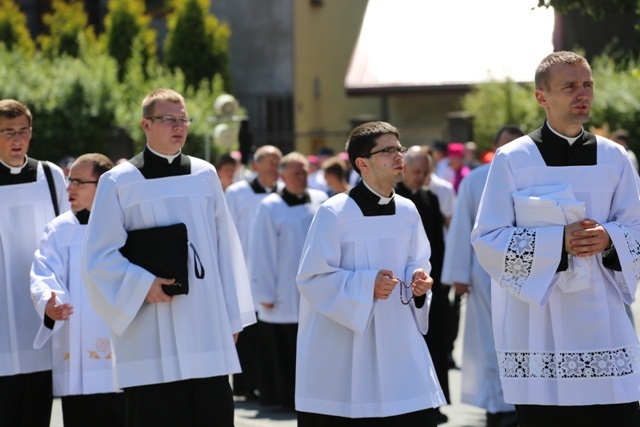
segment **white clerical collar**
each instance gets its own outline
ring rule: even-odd
[[[568,137],[559,133],[550,126],[548,122],[547,121],[547,125],[552,132],[558,136],[568,141],[568,142],[571,146],[577,139],[581,138],[582,135],[584,131],[583,128],[579,135],[575,137]]]
[[[5,161],[0,160],[0,163],[9,169],[11,175],[12,174],[19,174],[26,165],[27,165],[28,161],[28,157],[26,155],[24,161],[24,162],[21,166],[17,167],[11,166],[4,162]]]
[[[270,193],[274,191],[277,185],[277,183],[272,187],[268,187],[263,184],[257,176],[256,177],[256,182],[261,188],[265,190],[266,193]]]
[[[380,199],[378,202],[379,205],[386,205],[390,203],[393,199],[395,192],[393,188],[390,197],[386,197],[381,195],[371,188],[364,179],[362,181],[367,189],[379,197]]]
[[[181,155],[181,150],[179,150],[177,154],[173,155],[165,155],[158,152],[154,150],[147,144],[146,147],[154,154],[159,157],[164,158],[170,163],[172,163],[174,159]]]

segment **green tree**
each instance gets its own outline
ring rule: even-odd
[[[225,82],[227,90],[230,90],[228,64],[228,41],[230,34],[229,26],[218,21],[216,17],[208,13],[210,0],[173,0],[174,11],[168,18],[168,33],[165,43],[165,64],[172,69],[180,69],[184,74],[187,85],[194,88],[199,87],[202,80],[211,81],[214,75],[219,74]]]
[[[484,150],[491,149],[495,133],[500,127],[506,124],[513,124],[519,126],[523,131],[528,132],[540,126],[544,117],[544,110],[538,106],[533,95],[533,83],[519,84],[512,81],[502,82],[491,82],[475,86],[473,90],[462,99],[463,109],[473,116],[474,141]]]
[[[78,37],[81,33],[89,40],[94,40],[95,36],[92,29],[88,25],[88,17],[84,9],[82,1],[78,0],[53,0],[52,5],[53,13],[48,13],[43,16],[43,21],[49,30],[49,34],[39,36],[38,41],[41,51],[45,54],[51,57],[61,55],[69,55],[76,58],[79,54],[80,48]]]
[[[631,148],[640,151],[640,89],[640,62],[630,61],[627,67],[621,70],[613,59],[603,56],[593,61],[592,68],[595,85],[595,94],[589,121],[585,127],[605,136],[611,131],[620,128],[628,130],[631,137]],[[484,150],[490,147],[494,133],[505,123],[511,123],[520,126],[523,131],[529,132],[537,128],[542,124],[545,117],[544,109],[537,104],[534,97],[534,88],[532,83],[523,84],[492,82],[475,86],[473,90],[463,98],[463,109],[473,117],[474,139]]]
[[[593,18],[600,19],[604,16],[610,13],[622,13],[635,12],[640,14],[640,0],[549,0],[538,0],[538,7],[553,7],[555,11],[561,14],[575,10],[579,10]]]
[[[132,57],[134,46],[138,46],[142,53],[143,66],[156,61],[156,32],[150,28],[150,17],[145,14],[145,4],[143,0],[109,0],[107,7],[109,12],[105,19],[105,39],[106,51],[118,62],[118,76],[121,81],[124,75],[127,62]],[[135,43],[135,39],[140,39],[141,43]]]
[[[0,0],[0,42],[4,43],[8,50],[18,49],[29,55],[33,54],[35,50],[35,44],[32,39],[28,30],[26,16],[22,12],[14,0]]]

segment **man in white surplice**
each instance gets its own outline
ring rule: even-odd
[[[466,295],[464,337],[463,335],[461,402],[480,407],[487,411],[487,427],[510,427],[517,423],[513,405],[505,403],[501,386],[492,329],[491,306],[491,280],[489,275],[482,269],[474,252],[469,237],[474,224],[490,165],[486,164],[473,170],[461,182],[455,204],[455,208],[446,239],[442,278],[442,283],[454,286],[456,295]],[[495,135],[494,150],[523,135],[522,131],[513,124],[502,127]]]
[[[96,310],[111,328],[116,356],[116,373],[119,387],[123,388],[127,407],[127,426],[160,425],[233,425],[233,399],[228,376],[240,370],[234,339],[244,326],[256,321],[242,249],[215,168],[205,161],[183,154],[181,150],[186,140],[190,122],[183,97],[171,89],[157,89],[143,99],[141,125],[146,135],[147,145],[144,151],[128,161],[118,165],[101,177],[88,227],[83,259],[84,277],[89,297]],[[130,262],[119,251],[125,244],[129,231],[178,224],[186,224],[189,242],[188,269],[189,295],[167,295],[162,285],[172,286],[175,279],[159,277]]]
[[[32,133],[32,114],[24,104],[12,99],[0,100],[0,425],[5,426],[25,425],[39,427],[49,427],[52,403],[51,358],[50,348],[33,349],[33,340],[42,321],[33,308],[29,293],[29,273],[34,254],[45,226],[60,212],[66,212],[69,207],[65,192],[66,186],[62,170],[52,163],[39,161],[27,156]]]
[[[57,217],[47,225],[38,249],[34,255],[31,273],[31,295],[36,309],[42,320],[38,334],[34,342],[34,348],[41,348],[49,341],[52,353],[53,393],[61,398],[64,426],[83,426],[87,425],[108,427],[124,424],[124,398],[114,385],[112,366],[113,354],[109,329],[92,307],[87,297],[81,271],[81,256],[88,221],[97,186],[99,176],[113,167],[113,163],[105,155],[90,152],[81,156],[70,166],[67,191],[71,209]]]
[[[270,194],[282,188],[283,184],[279,180],[279,164],[282,154],[279,148],[271,145],[263,145],[256,150],[253,157],[252,168],[255,175],[247,180],[243,179],[230,185],[225,191],[226,200],[240,239],[247,266],[250,267],[248,257],[251,246],[251,232],[255,222],[255,217],[260,201]],[[242,373],[234,374],[233,379],[233,389],[234,395],[243,396],[248,400],[265,399],[269,397],[268,388],[260,383],[260,356],[258,344],[260,337],[259,325],[255,324],[244,328],[238,337],[236,346],[242,369]]]
[[[348,137],[347,152],[352,165],[363,179],[348,192],[333,196],[321,206],[314,218],[303,249],[297,280],[301,295],[296,372],[296,405],[299,427],[317,426],[376,426],[431,427],[436,425],[434,408],[446,403],[423,337],[428,328],[428,315],[433,279],[429,277],[430,246],[415,203],[394,193],[394,186],[403,180],[405,148],[401,146],[397,129],[385,122],[370,122],[356,127]]]
[[[636,173],[623,148],[611,141],[585,131],[582,126],[588,119],[594,87],[590,66],[584,58],[572,52],[555,52],[543,59],[535,73],[535,99],[545,110],[547,119],[541,128],[506,145],[497,151],[491,166],[472,236],[473,245],[481,264],[492,277],[492,302],[494,333],[505,400],[516,405],[520,426],[637,426],[640,421],[638,402],[640,398],[640,344],[623,306],[632,302],[640,275],[640,200]],[[570,218],[568,206],[581,204],[585,216],[579,220]],[[554,197],[558,201],[554,219],[549,204]],[[540,215],[531,213],[540,206]]]

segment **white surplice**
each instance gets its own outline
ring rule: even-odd
[[[239,236],[245,256],[246,258],[249,252],[250,244],[251,229],[255,221],[255,217],[260,201],[270,194],[269,192],[256,193],[253,189],[250,182],[246,180],[242,180],[234,183],[225,190],[225,195],[228,206]],[[278,189],[282,188],[282,184],[278,182]]]
[[[300,295],[296,285],[296,277],[302,249],[313,217],[319,207],[328,197],[322,190],[307,189],[310,199],[309,203],[289,206],[280,194],[274,193],[264,198],[259,205],[252,236],[249,260],[249,269],[251,273],[251,284],[258,311],[258,318],[262,321],[270,323],[298,323],[300,299]],[[273,304],[272,308],[266,308],[261,303]]]
[[[127,161],[101,176],[88,227],[83,261],[84,277],[89,297],[100,316],[106,321],[113,333],[118,387],[126,387],[232,374],[240,371],[233,335],[256,321],[245,264],[238,236],[232,221],[217,174],[211,164],[190,156],[191,174],[146,180],[137,168]],[[175,224],[186,223],[189,240],[196,249],[205,272],[204,278],[198,279],[195,274],[193,250],[189,249],[189,294],[175,296],[169,303],[149,303],[143,302],[156,276],[125,259],[119,251],[126,241],[126,231]]]
[[[493,160],[472,237],[473,245],[482,265],[491,274],[494,332],[505,398],[509,403],[552,405],[585,405],[633,402],[640,400],[640,343],[625,311],[623,302],[632,303],[640,275],[640,201],[636,173],[621,146],[603,138],[594,136],[596,165],[548,167],[532,138],[525,136],[499,149]],[[593,219],[605,228],[615,246],[622,272],[603,267],[601,253],[587,258],[593,267],[591,286],[581,291],[565,293],[557,286],[564,233],[563,225],[517,227],[512,193],[530,187],[562,184],[571,183],[576,199],[585,204],[585,217]]]
[[[96,313],[87,297],[81,273],[81,259],[86,229],[86,225],[81,225],[71,211],[67,211],[48,224],[43,235],[40,245],[34,256],[31,274],[31,295],[37,311],[41,319],[45,319],[45,307],[51,296],[51,291],[55,292],[57,304],[70,303],[75,309],[68,321],[56,321],[53,329],[47,328],[42,320],[34,344],[34,348],[42,348],[51,339],[53,381],[53,392],[55,396],[79,395],[116,392],[112,368],[113,355],[109,328]]]
[[[348,194],[342,193],[332,197],[321,206],[314,218],[303,249],[297,281],[301,296],[296,373],[296,410],[351,418],[386,417],[446,405],[423,335],[427,332],[429,297],[422,308],[416,308],[413,302],[404,306],[400,300],[400,285],[396,286],[387,300],[374,299],[374,282],[379,269],[387,269],[409,284],[416,267],[429,272],[430,246],[414,203],[396,194],[394,215],[364,216],[360,208]]]
[[[42,322],[34,310],[29,290],[31,264],[44,228],[55,216],[48,184],[41,164],[38,165],[36,182],[0,186],[0,282],[2,286],[0,293],[0,358],[0,376],[5,376],[51,370],[51,354],[49,348],[33,349],[33,340]],[[68,210],[69,206],[63,172],[57,165],[50,164],[56,190],[56,196],[61,212]]]
[[[471,244],[470,237],[489,170],[489,164],[474,169],[462,180],[456,197],[455,208],[446,238],[442,282],[451,285],[455,282],[463,283],[470,286],[470,291],[466,297],[461,376],[461,402],[485,409],[490,413],[513,411],[514,405],[505,403],[501,384],[492,328],[491,305],[491,278],[481,266]]]

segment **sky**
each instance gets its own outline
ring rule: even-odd
[[[539,61],[554,50],[552,42],[554,17],[552,9],[536,8],[538,0],[369,0],[358,41],[356,45],[345,83],[347,87],[372,86],[384,86],[468,84],[491,80],[503,80],[508,77],[516,81],[532,81],[536,67]]]

